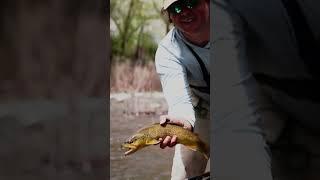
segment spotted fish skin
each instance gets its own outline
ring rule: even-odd
[[[177,135],[177,144],[181,144],[187,147],[192,150],[197,151],[203,154],[206,159],[209,159],[210,153],[209,146],[202,141],[198,136],[198,135],[180,126],[171,124],[166,124],[163,126],[157,123],[144,128],[143,128],[133,135],[129,140],[122,144],[122,148],[126,148],[130,149],[124,155],[128,155],[133,153],[140,149],[150,145],[155,145],[160,143],[159,138],[165,138],[166,136],[170,136]]]

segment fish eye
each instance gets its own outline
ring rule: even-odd
[[[133,143],[135,139],[133,138],[135,137],[133,137],[129,139],[125,142],[130,144]]]
[[[126,143],[130,143],[128,144],[134,143],[138,138],[139,140],[140,135],[138,134],[135,135],[131,137],[131,138],[126,141]]]

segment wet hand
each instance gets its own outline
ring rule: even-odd
[[[173,135],[175,136],[170,137],[172,136],[166,136],[164,139],[162,138],[159,139],[160,143],[160,148],[164,149],[164,148],[168,146],[169,147],[174,147],[177,143],[177,136]]]
[[[170,123],[168,124],[173,124],[178,125],[187,129],[191,131],[193,130],[192,126],[188,121],[181,118],[179,118],[167,115],[163,115],[161,116],[160,117],[160,125],[165,126],[165,124]],[[160,148],[164,149],[164,148],[168,146],[169,147],[174,147],[177,143],[177,136],[173,135],[175,136],[167,136],[163,139],[164,138],[159,138],[160,144]]]

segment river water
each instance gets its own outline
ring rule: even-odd
[[[121,149],[121,144],[138,130],[143,127],[158,121],[160,115],[166,113],[166,109],[167,109],[165,101],[162,96],[146,95],[142,95],[142,96],[126,98],[120,100],[112,99],[110,101],[110,169],[110,178],[113,180],[165,180],[170,179],[171,168],[172,164],[172,159],[174,151],[172,148],[161,149],[159,146],[150,146],[142,149],[126,157],[123,156],[125,150]]]

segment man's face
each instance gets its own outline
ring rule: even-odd
[[[203,28],[209,28],[209,3],[206,2],[206,0],[179,0],[179,1],[170,5],[168,9],[170,18],[176,27],[184,33],[189,34],[195,34],[203,31],[202,27]]]

